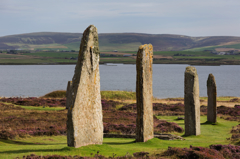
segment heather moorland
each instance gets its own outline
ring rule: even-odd
[[[183,99],[178,98],[164,99],[158,99],[154,98],[153,102],[154,118],[154,134],[171,134],[183,137],[185,140],[163,140],[156,138],[150,140],[145,143],[135,143],[133,138],[104,138],[103,145],[91,145],[78,148],[67,147],[66,135],[67,131],[66,129],[67,111],[65,108],[66,100],[64,91],[60,92],[59,91],[50,93],[42,97],[37,98],[35,97],[23,98],[19,97],[5,98],[0,98],[0,158],[61,158],[80,158],[83,156],[94,158],[102,158],[124,156],[123,158],[135,158],[139,157],[150,158],[211,158],[218,156],[218,158],[240,158],[240,153],[239,141],[240,137],[240,128],[238,124],[240,119],[240,106],[237,104],[239,99],[235,97],[219,97],[217,102],[233,103],[232,107],[222,105],[218,107],[218,122],[214,124],[206,122],[207,120],[206,116],[207,110],[205,103],[207,98],[201,98],[201,135],[197,136],[184,136],[184,108]],[[134,135],[136,126],[136,104],[134,92],[116,91],[102,91],[102,103],[103,115],[104,133],[113,134]]]

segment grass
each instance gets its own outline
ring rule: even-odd
[[[19,106],[28,110],[32,110],[45,111],[54,111],[63,110],[66,108],[60,107],[46,107],[38,106],[40,107],[32,106]]]
[[[228,57],[224,55],[225,56],[215,55],[216,56],[213,55],[211,56],[174,56],[174,58],[179,59],[189,59],[193,60],[196,59],[197,60],[202,59],[206,59],[204,60],[208,59],[212,59],[217,60],[215,59],[220,60],[221,59],[225,59]]]
[[[24,155],[28,155],[33,153],[39,155],[54,155],[54,154],[66,156],[67,155],[72,155],[91,156],[91,153],[96,154],[98,150],[101,155],[108,156],[112,156],[113,153],[118,156],[122,156],[128,154],[126,153],[132,154],[135,152],[146,151],[152,154],[156,153],[160,153],[167,149],[169,146],[174,147],[189,148],[190,145],[195,146],[207,147],[212,144],[228,144],[232,142],[226,138],[232,137],[230,131],[232,127],[238,125],[238,122],[234,121],[229,121],[219,118],[217,119],[218,123],[214,125],[206,123],[208,117],[204,116],[201,116],[201,135],[197,136],[191,136],[185,137],[183,133],[173,133],[177,135],[182,136],[187,140],[182,141],[178,140],[169,141],[167,140],[162,140],[155,138],[150,140],[145,143],[135,143],[134,139],[112,138],[104,138],[103,145],[90,145],[78,148],[67,147],[66,136],[52,136],[32,137],[18,138],[14,140],[6,140],[0,139],[0,158],[10,158],[21,157]],[[101,91],[102,99],[120,100],[129,99],[135,99],[135,92],[123,91]],[[47,107],[41,107],[21,106],[22,108],[29,109],[35,112],[38,111],[53,111],[62,110],[66,108],[54,107],[55,108]],[[158,119],[165,120],[169,122],[175,122],[184,129],[184,120],[176,120],[178,116],[157,116]],[[237,97],[218,97],[218,100],[223,101],[228,101]],[[208,99],[205,97],[201,97],[201,99]],[[48,117],[53,118],[51,115]],[[39,124],[38,122],[35,124]]]
[[[238,97],[226,96],[219,96],[221,97],[217,97],[217,101],[231,101],[229,100],[233,99]],[[200,97],[200,99],[205,100],[209,99],[207,98],[209,97]],[[183,98],[182,97],[182,99],[183,99]]]
[[[75,58],[78,57],[78,52],[38,52],[36,53],[24,53],[23,55],[33,56],[46,57],[61,58],[66,58],[64,57],[68,58],[73,57]]]
[[[68,49],[73,50],[77,50],[77,52],[80,48],[80,40],[79,42],[75,42],[66,44],[63,45],[66,46]]]
[[[201,65],[214,65],[227,64],[236,65],[240,64],[240,55],[215,55],[210,53],[210,51],[154,51],[154,55],[162,55],[163,57],[159,58],[159,57],[154,58],[153,63],[156,64],[180,64]],[[70,58],[78,58],[78,52],[62,52],[50,51],[48,52],[40,51],[33,53],[23,53],[11,55],[4,54],[0,54],[0,64],[65,64],[74,64],[78,61]],[[136,63],[136,59],[129,57],[118,56],[116,57],[100,57],[100,63],[121,63],[134,64]],[[122,44],[123,49],[119,49],[115,48],[115,44],[108,44],[105,49],[100,49],[102,52],[107,51],[111,51],[116,50],[127,53],[133,54],[137,54],[137,51],[125,51],[132,47],[139,44],[131,43],[129,44]],[[164,56],[168,56],[174,57],[170,59],[164,59]],[[77,43],[73,43],[69,46],[73,47]],[[173,56],[177,54],[181,56]],[[17,57],[17,59],[14,58]]]
[[[12,105],[23,108],[27,110],[31,110],[44,111],[57,111],[67,109],[64,107],[50,107],[44,106],[46,107],[40,106],[28,106],[16,105],[11,103],[1,102],[7,105]]]
[[[41,59],[0,59],[0,64],[56,64],[69,63],[76,64],[76,60],[62,59],[51,59],[43,58]]]
[[[197,56],[206,56],[213,55],[209,52],[205,51],[197,51],[199,52],[193,51],[154,51],[154,53],[152,54],[157,55],[172,56],[176,54],[192,55]],[[180,57],[184,57],[188,58],[190,56],[179,56]],[[178,56],[174,56],[177,57],[178,57]]]
[[[136,98],[136,92],[126,91],[111,91],[105,90],[107,91],[101,91],[101,98],[107,100],[126,100],[130,99],[135,100]],[[64,90],[57,90],[46,94],[46,95],[42,96],[45,98],[61,98],[66,97],[66,91]]]
[[[232,99],[236,98],[238,97],[228,96],[219,96],[218,98],[217,96],[217,101],[225,101],[226,102],[231,100]],[[177,100],[184,100],[184,98],[182,97],[178,97],[180,98],[168,98],[166,99],[172,100],[176,99]],[[199,97],[200,100],[204,100],[207,101],[208,99],[208,97]]]
[[[217,48],[229,48],[240,49],[240,44],[235,44],[231,45],[225,45],[219,46],[221,45],[211,46],[202,47],[190,49],[184,50],[187,51],[196,51],[211,50],[215,50]]]
[[[32,44],[16,43],[6,43],[7,45],[12,46],[16,46],[21,49],[26,50],[33,49],[37,50],[35,49],[44,50],[71,50],[69,49],[65,46],[64,45],[55,43],[49,44],[36,45]]]
[[[0,140],[0,158],[14,158],[18,156],[21,157],[24,155],[33,153],[39,155],[51,155],[55,154],[62,155],[74,155],[91,156],[91,153],[96,154],[98,150],[101,155],[110,156],[114,153],[118,156],[123,156],[127,153],[131,154],[135,152],[146,151],[152,153],[160,153],[168,148],[168,146],[175,147],[189,147],[189,145],[207,147],[212,144],[228,144],[231,142],[225,139],[230,137],[230,131],[232,126],[236,126],[239,122],[234,122],[228,121],[218,118],[218,125],[205,124],[206,116],[201,116],[201,135],[195,136],[183,137],[187,140],[182,141],[178,140],[169,141],[167,140],[162,140],[155,138],[150,140],[145,143],[135,143],[133,139],[109,138],[104,138],[103,145],[91,145],[78,148],[67,147],[66,136],[53,136],[33,137],[14,140]],[[171,122],[175,122],[184,127],[184,120],[174,120],[177,118],[173,116],[161,116],[157,118],[169,120]]]
[[[101,91],[101,97],[102,99],[111,100],[109,99],[114,100],[112,99],[119,100],[135,100],[136,98],[136,92],[126,91]]]
[[[66,97],[66,91],[64,90],[55,90],[57,91],[53,91],[49,93],[48,93],[42,97],[46,98],[62,98]]]
[[[136,100],[136,92],[128,91],[113,91],[108,90],[104,91],[101,91],[101,98],[107,100]],[[45,98],[62,98],[66,97],[66,91],[64,90],[57,90],[46,94],[46,95],[42,96]],[[237,97],[227,96],[219,96],[218,98],[217,96],[217,101],[229,101],[234,98],[236,98]],[[200,97],[201,100],[206,100],[209,98],[207,97]],[[171,99],[183,99],[182,97],[180,98],[168,98]],[[153,97],[154,100],[156,100],[158,99]]]
[[[226,45],[223,47],[231,48],[240,49],[240,44],[235,44],[231,45]]]
[[[124,43],[118,44],[120,43],[112,43],[107,40],[103,39],[99,41],[99,47],[101,51],[111,51],[115,50],[122,51],[137,51],[139,46],[142,44],[139,42]],[[60,49],[63,50],[76,50],[78,51],[80,47],[80,40],[79,42],[75,42],[62,45],[67,47],[67,49]]]
[[[108,41],[102,40],[100,41],[99,42],[99,49],[102,51],[111,51],[115,50],[122,51],[137,51],[139,46],[142,44],[139,42],[122,43],[121,44],[117,43],[112,43]]]
[[[0,53],[0,58],[17,58],[15,57],[20,58],[26,58],[26,56],[24,56],[13,54],[6,54]]]

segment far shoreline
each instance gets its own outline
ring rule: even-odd
[[[220,63],[216,64],[200,63],[152,63],[155,64],[161,64],[178,65],[183,65],[200,66],[214,66],[231,65],[240,65],[240,63]],[[0,65],[76,65],[76,63],[0,63]],[[113,62],[110,62],[106,63],[99,63],[100,65],[115,64],[123,64],[132,65],[136,65],[136,63],[123,63]]]

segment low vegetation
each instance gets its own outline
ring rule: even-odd
[[[165,157],[169,157],[185,159],[192,159],[196,158],[205,159],[228,159],[235,159],[240,158],[240,146],[227,145],[223,145],[219,144],[220,145],[210,145],[209,148],[200,147],[196,147],[190,146],[190,148],[179,148],[173,147],[175,148],[169,147],[167,151],[166,151],[160,156]]]
[[[117,100],[136,100],[136,92],[126,91],[101,91],[101,98],[104,99],[108,100],[112,99]]]
[[[25,156],[21,159],[51,159],[55,158],[68,159],[80,159],[87,158],[92,159],[99,158],[103,159],[118,158],[123,159],[142,158],[140,159],[154,158],[152,159],[158,158],[165,159],[171,157],[171,158],[192,159],[199,159],[197,158],[204,159],[232,159],[236,159],[240,158],[240,146],[227,145],[223,145],[219,144],[220,145],[210,145],[209,148],[201,147],[196,147],[190,146],[190,148],[176,148],[168,147],[168,149],[162,153],[152,154],[150,156],[149,152],[136,152],[132,154],[134,155],[127,154],[124,156],[117,156],[113,152],[113,156],[107,157],[100,155],[98,151],[97,154],[92,155],[92,157],[76,156],[66,156],[54,155],[40,156],[33,154],[26,156]]]
[[[10,103],[17,105],[26,106],[33,106],[50,107],[64,107],[66,104],[66,98],[58,99],[60,98],[43,98],[31,97],[27,98],[15,97],[11,97],[9,98],[1,98],[0,101]]]
[[[135,143],[133,139],[104,138],[103,145],[90,145],[75,149],[76,148],[67,147],[66,142],[66,115],[67,111],[65,108],[66,97],[62,98],[56,91],[48,94],[53,94],[52,98],[41,97],[41,98],[32,97],[26,98],[0,98],[0,158],[44,158],[80,158],[84,156],[95,158],[115,158],[122,156],[121,158],[190,158],[212,158],[216,157],[223,158],[239,158],[240,128],[238,124],[240,113],[240,107],[237,105],[232,108],[222,106],[218,108],[218,123],[213,125],[207,122],[206,113],[207,111],[206,106],[201,106],[201,135],[185,137],[184,135],[184,106],[182,103],[168,104],[153,102],[154,118],[154,129],[155,133],[170,133],[184,137],[184,141],[178,140],[169,141],[155,138],[150,140],[145,143]],[[102,91],[102,103],[103,115],[104,133],[125,134],[135,134],[136,122],[136,103],[129,103],[129,101],[134,101],[135,93],[123,91]],[[223,98],[230,102],[236,102],[238,98]],[[174,99],[181,103],[183,99]],[[175,101],[172,98],[168,101]]]
[[[65,98],[66,96],[66,91],[64,90],[59,90],[55,91],[48,93],[42,97],[46,98]]]

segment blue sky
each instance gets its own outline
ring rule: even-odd
[[[175,34],[193,36],[240,36],[240,0],[123,0],[119,1],[109,0],[28,0],[0,0],[0,36],[25,33],[49,31],[50,32],[63,32],[82,33],[89,24],[94,24],[98,29],[98,33],[116,33],[131,32],[157,34]]]

